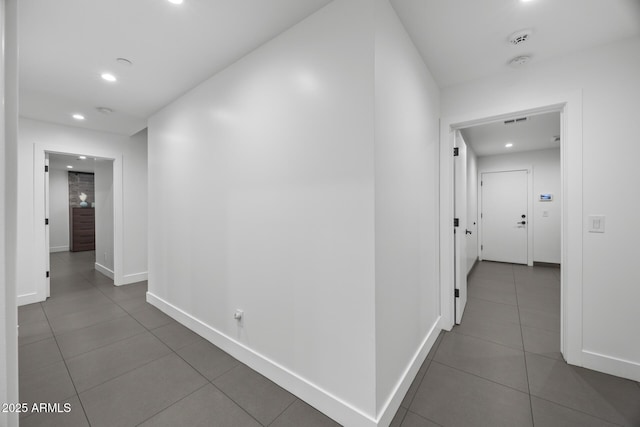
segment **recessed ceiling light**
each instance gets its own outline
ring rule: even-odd
[[[82,156],[78,156],[78,159],[80,160],[84,160],[88,157],[84,156],[80,155]]]
[[[526,3],[531,2],[534,0],[520,0],[521,3]]]
[[[168,0],[170,3],[178,5],[183,3],[183,0]]]
[[[72,117],[76,120],[85,120],[85,117],[83,115],[79,114],[73,114]]]
[[[102,75],[101,73],[101,78],[109,82],[114,82],[118,79],[112,74],[108,73],[103,73]]]
[[[74,166],[70,165],[65,166],[69,169],[73,169],[73,167]]]
[[[509,143],[505,144],[506,149],[507,148],[509,148],[513,147],[513,143]]]

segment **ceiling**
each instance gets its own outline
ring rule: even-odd
[[[526,2],[513,0],[390,0],[434,77],[441,88],[473,80],[485,76],[508,71],[518,72],[507,64],[512,58],[523,55],[531,55],[531,63],[546,61],[575,52],[640,35],[640,0],[537,0]],[[532,29],[533,33],[529,40],[517,46],[508,43],[509,36],[515,32],[524,29]]]
[[[91,173],[95,172],[95,163],[100,162],[113,161],[106,159],[88,157],[87,159],[79,159],[79,156],[61,154],[53,153],[49,153],[49,164],[50,170],[63,170],[71,172],[86,172]],[[66,166],[73,166],[73,168],[69,168]]]
[[[526,120],[508,124],[502,121],[472,127],[460,130],[465,141],[479,157],[527,151],[556,148],[560,148],[560,143],[553,139],[561,134],[560,112],[554,112],[530,116],[526,116]],[[513,144],[511,147],[506,147],[507,142]]]
[[[181,6],[164,0],[30,0],[19,4],[20,76],[20,114],[25,117],[67,125],[131,135],[144,128],[148,117],[190,89],[329,3],[331,0],[186,0]],[[536,0],[525,4],[516,0],[390,0],[441,88],[499,72],[517,72],[506,64],[516,55],[531,54],[533,62],[540,62],[573,52],[640,35],[640,0]],[[533,34],[530,40],[520,46],[510,46],[506,40],[510,33],[524,28],[532,28]],[[102,81],[99,74],[109,71],[118,77],[116,84]],[[121,57],[132,60],[133,66],[122,65],[115,60]],[[114,111],[110,115],[97,111],[96,107],[106,107]],[[83,114],[86,119],[78,122],[70,117],[75,113]]]
[[[22,116],[52,122],[131,135],[144,128],[148,117],[190,89],[327,4],[332,0],[185,0],[181,6],[162,0],[28,0],[19,4],[20,82],[20,112]],[[108,71],[119,77],[116,83],[105,82],[99,76]],[[133,66],[121,65],[115,61],[119,56],[133,61]],[[80,123],[70,117],[75,113],[83,114],[86,119]],[[95,107],[107,107],[114,111],[110,114],[99,113]]]

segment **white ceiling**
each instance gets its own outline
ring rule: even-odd
[[[131,135],[144,128],[148,117],[190,89],[327,4],[332,0],[186,0],[179,6],[164,0],[30,0],[19,3],[20,73],[20,112],[22,116],[50,122]],[[517,55],[531,54],[535,63],[576,51],[640,35],[640,0],[536,0],[525,4],[515,0],[390,0],[424,58],[439,85],[443,87],[495,73],[512,71],[506,62]],[[511,33],[522,28],[533,28],[534,34],[530,41],[516,48],[505,41]],[[116,74],[120,81],[112,85],[99,78],[105,70]],[[128,67],[116,63],[118,57],[128,58],[135,65]],[[84,122],[73,121],[72,113],[83,113],[87,118]],[[95,107],[108,107],[115,111],[109,115],[99,113]]]
[[[518,72],[507,64],[514,56],[531,55],[531,64],[552,59],[575,52],[640,35],[640,0],[534,0],[526,3],[519,0],[390,0],[404,24],[438,84],[444,87],[507,71]],[[510,45],[507,40],[512,33],[526,28],[534,30],[530,40],[517,46]]]
[[[23,116],[46,121],[131,135],[144,128],[148,117],[182,94],[327,4],[332,0],[185,0],[182,5],[175,5],[164,0],[29,0],[19,3],[20,85],[20,111]],[[116,84],[109,84],[99,77],[106,70],[120,78]],[[115,61],[119,56],[133,61],[132,67],[120,65]],[[108,107],[115,111],[109,116],[96,111],[96,107]],[[82,122],[73,121],[72,113],[82,113],[87,119]]]
[[[73,172],[83,172],[94,173],[96,161],[97,162],[113,161],[112,160],[88,157],[87,159],[79,159],[78,156],[53,153],[49,153],[49,164],[50,170],[63,170]],[[70,170],[67,165],[74,166]]]
[[[560,112],[554,112],[530,116],[526,116],[527,120],[511,124],[506,124],[502,121],[472,127],[460,130],[465,141],[479,157],[485,156],[554,148],[559,148],[561,143],[553,141],[555,136],[561,136]],[[508,143],[512,143],[512,147],[504,147]]]

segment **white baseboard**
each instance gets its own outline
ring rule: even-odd
[[[94,265],[95,269],[99,272],[103,274],[113,280],[114,278],[114,271],[96,262]]]
[[[376,427],[380,424],[378,420],[345,402],[283,366],[206,324],[175,306],[147,291],[147,301],[188,328],[192,330],[231,355],[330,417],[342,425],[356,427]],[[404,387],[404,379],[400,384]],[[400,403],[403,398],[398,398]],[[392,401],[395,405],[396,398]]]
[[[125,275],[124,274],[122,282],[120,285],[125,285],[139,282],[143,281],[148,280],[148,273],[146,272],[139,272],[141,273],[137,273]]]
[[[62,246],[50,247],[50,253],[63,252],[68,252],[70,249],[69,245],[65,245],[67,246]]]
[[[636,381],[640,381],[640,363],[617,358],[585,350],[582,350],[582,361],[583,367],[608,374]]]
[[[34,293],[25,294],[17,296],[17,306],[21,306],[30,304],[43,301],[39,296],[38,293],[34,292]]]
[[[412,383],[436,340],[441,330],[439,326],[440,320],[439,316],[432,326],[415,355],[405,370],[402,377],[397,384],[394,390],[389,397],[385,404],[380,411],[377,424],[379,426],[387,426],[391,423]]]

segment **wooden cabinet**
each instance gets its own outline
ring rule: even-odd
[[[75,208],[71,208],[70,223],[70,250],[74,252],[79,251],[86,251],[95,250],[95,208]]]

